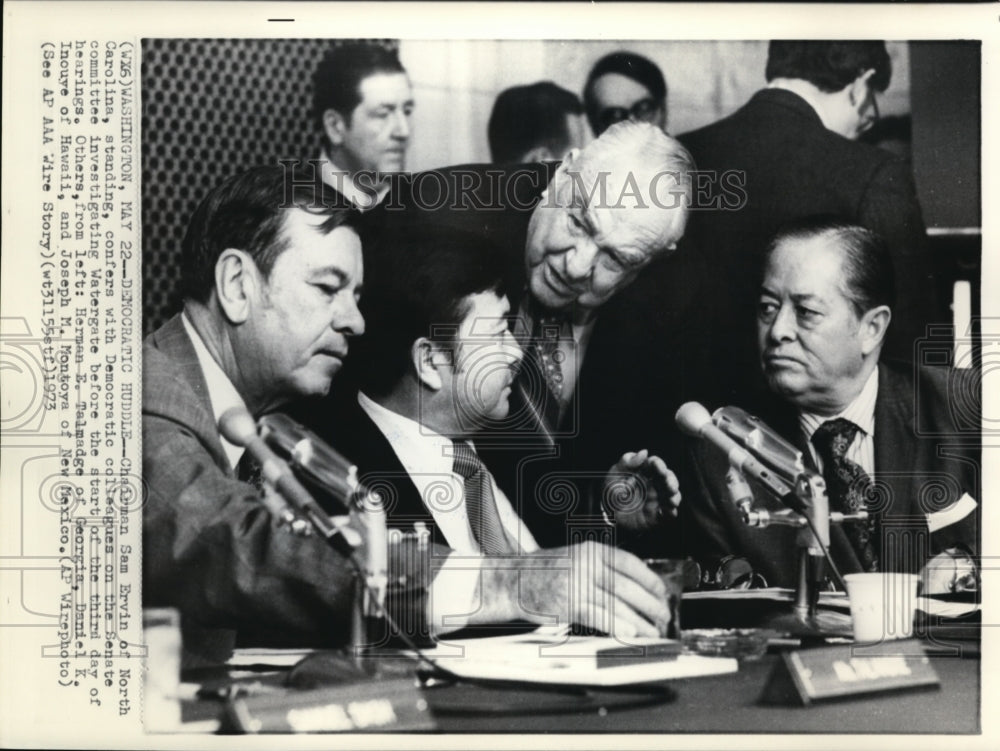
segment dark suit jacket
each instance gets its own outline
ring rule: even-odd
[[[478,449],[499,483],[543,548],[567,544],[567,523],[601,517],[592,500],[592,486],[625,451],[648,448],[671,461],[674,411],[703,379],[690,304],[697,294],[696,256],[681,250],[671,257],[649,265],[635,282],[601,308],[582,364],[572,404],[558,430],[554,446],[539,438],[534,425],[508,421],[477,439]],[[515,313],[526,291],[525,246],[531,212],[560,210],[539,202],[558,165],[549,163],[500,168],[490,165],[463,165],[398,179],[384,202],[367,215],[366,275],[377,275],[380,263],[370,250],[375,234],[389,223],[436,222],[484,237],[500,248],[507,257],[507,293]],[[321,433],[337,423],[339,414],[349,413],[357,384],[350,384],[350,362],[337,383],[332,400],[339,406],[315,411],[310,419]],[[554,500],[546,488],[566,487],[567,482],[577,487],[572,499]],[[653,533],[656,548],[665,547],[662,533]],[[522,414],[514,397],[511,413]]]
[[[348,642],[353,578],[347,562],[317,537],[299,538],[276,528],[253,487],[236,479],[223,450],[202,372],[193,347],[178,315],[145,340],[143,370],[143,474],[148,494],[143,511],[144,606],[171,606],[181,611],[185,652],[211,662],[225,657],[237,641],[250,644],[331,646]]]
[[[981,503],[979,423],[969,412],[975,387],[969,373],[936,368],[904,366],[882,362],[879,367],[879,385],[875,413],[875,472],[873,479],[878,497],[886,506],[882,516],[883,544],[880,565],[884,570],[918,572],[931,555],[958,544],[975,553],[979,548],[981,514],[979,510],[954,524],[929,534],[926,513],[945,508],[967,493]],[[694,448],[704,481],[701,494],[688,494],[686,510],[694,526],[687,530],[690,553],[711,569],[723,555],[746,556],[773,586],[794,586],[796,569],[795,529],[784,527],[752,528],[745,526],[725,494],[726,459],[716,450],[701,443]],[[759,417],[802,450],[811,466],[811,457],[798,424],[797,413],[789,405],[771,401],[755,412]],[[860,571],[859,561],[840,525],[831,526],[831,552],[842,574]],[[756,506],[777,510],[782,508],[762,490],[754,486]]]
[[[845,138],[826,129],[812,107],[798,95],[779,89],[764,89],[730,117],[679,137],[693,155],[699,170],[719,176],[732,169],[745,174],[745,205],[741,205],[739,191],[730,188],[724,196],[717,187],[699,200],[700,205],[723,199],[725,205],[693,211],[688,231],[711,267],[710,292],[702,298],[702,319],[712,324],[704,332],[714,345],[711,362],[717,374],[721,401],[740,403],[760,377],[756,356],[754,326],[762,254],[768,240],[784,223],[816,215],[836,215],[879,233],[886,240],[895,264],[898,298],[885,352],[890,357],[912,361],[914,340],[924,335],[926,323],[948,319],[936,305],[932,266],[921,212],[909,166],[884,150]]]

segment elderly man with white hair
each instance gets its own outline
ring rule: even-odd
[[[502,249],[507,259],[506,286],[510,300],[514,332],[525,352],[506,419],[488,428],[481,441],[483,457],[542,545],[568,545],[573,523],[615,518],[617,531],[646,529],[673,516],[680,501],[679,481],[663,460],[627,431],[606,431],[606,407],[637,373],[636,358],[657,345],[648,320],[622,314],[622,291],[674,254],[686,227],[693,162],[681,144],[650,124],[627,122],[616,124],[581,150],[571,150],[561,162],[498,168],[491,165],[464,165],[402,177],[371,218],[373,226],[392,226],[397,233],[428,226],[447,226],[477,235]],[[380,260],[372,258],[368,266],[377,272]],[[626,415],[637,422],[642,415]]]

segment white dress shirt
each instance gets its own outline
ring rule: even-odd
[[[841,417],[849,420],[861,428],[848,448],[846,456],[861,466],[871,477],[876,472],[874,451],[875,413],[878,390],[878,370],[877,366],[866,382],[860,393],[842,412],[834,416],[822,416],[810,413],[801,413],[799,419],[801,428],[806,436],[811,454],[820,472],[823,472],[823,463],[811,441],[812,435],[824,422]],[[933,532],[960,521],[975,510],[977,503],[968,493],[963,493],[961,497],[946,508],[925,513],[929,530]]]
[[[181,320],[192,343],[208,389],[208,394],[216,424],[224,413],[231,408],[236,407],[246,408],[244,401],[230,380],[208,350],[205,344],[185,313],[182,313]],[[244,448],[231,443],[220,435],[221,443],[232,468],[236,467],[244,453]]]
[[[357,208],[362,211],[373,208],[381,202],[390,189],[388,181],[377,185],[370,185],[363,189],[357,185],[351,174],[334,163],[325,149],[321,152],[320,165],[320,176],[323,183],[332,187],[340,193]]]
[[[377,403],[359,391],[358,403],[386,438],[419,492],[424,504],[448,545],[461,556],[480,556],[481,550],[473,535],[464,498],[464,479],[453,470],[453,444],[452,440]],[[537,542],[519,517],[508,499],[490,474],[491,487],[501,522],[510,537],[517,540],[524,552],[529,553],[538,550]]]

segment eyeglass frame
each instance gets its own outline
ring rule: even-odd
[[[635,102],[630,108],[620,107],[606,107],[598,112],[597,120],[603,131],[616,123],[628,120],[642,122],[652,122],[657,111],[662,108],[663,103],[652,97],[645,97]],[[615,118],[610,120],[609,115]]]

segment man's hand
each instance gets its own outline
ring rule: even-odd
[[[975,591],[979,589],[978,573],[974,562],[971,557],[962,551],[955,549],[950,549],[934,556],[924,567],[921,573],[922,594],[926,596],[966,591]]]
[[[654,623],[669,623],[670,615],[663,582],[636,557],[625,551],[589,541],[565,547],[543,550],[533,554],[505,559],[491,558],[484,561],[480,591],[483,608],[469,622],[501,622],[522,619],[541,624],[576,624],[624,638],[636,636],[656,637],[659,633]]]
[[[645,530],[657,524],[664,515],[676,516],[682,498],[677,478],[660,457],[651,455],[644,449],[638,452],[629,452],[623,455],[606,475],[602,493],[602,507],[620,528],[634,532]]]

